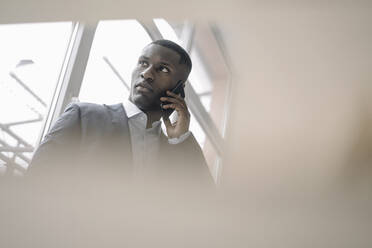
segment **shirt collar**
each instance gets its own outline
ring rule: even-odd
[[[135,104],[134,105],[131,101],[127,100],[123,102],[123,106],[128,117],[128,118],[132,118],[132,117],[141,113],[145,114],[141,111]]]
[[[141,110],[133,103],[129,100],[127,100],[123,102],[123,106],[127,115],[128,119],[131,119],[137,116],[142,114],[143,115],[146,117],[144,120],[144,124],[146,127],[147,117],[145,113]],[[152,123],[152,128],[160,128],[161,126],[161,122],[160,120]]]

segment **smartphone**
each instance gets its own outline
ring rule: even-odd
[[[171,91],[173,93],[178,95],[179,93],[183,99],[184,97],[185,99],[185,94],[182,80],[179,80],[177,84]],[[163,106],[171,103],[169,102],[163,102],[160,104],[163,114],[167,116],[171,115],[171,113],[175,110],[173,109],[163,109]],[[163,96],[166,97],[170,97],[172,96],[168,96],[165,91]]]

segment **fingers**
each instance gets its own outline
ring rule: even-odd
[[[181,101],[172,97],[163,97],[159,99],[164,102],[168,102],[170,104],[172,103],[181,105],[183,107],[181,108],[187,109],[187,106],[185,102],[183,101]]]
[[[176,94],[169,91],[167,91],[167,94],[173,97],[161,97],[160,100],[164,102],[168,102],[182,105],[183,108],[187,111],[188,109],[185,101],[181,96]],[[177,108],[175,107],[174,107],[175,109]]]
[[[167,129],[168,128],[172,127],[172,125],[170,119],[168,117],[164,117],[166,118],[163,118],[164,123]]]
[[[167,95],[170,97],[161,97],[160,99],[163,103],[163,109],[174,109],[177,111],[178,117],[176,122],[172,124],[168,117],[169,116],[163,116],[163,120],[167,130],[168,137],[178,137],[184,133],[188,131],[190,122],[190,114],[187,107],[186,103],[182,97],[176,94],[169,91],[167,91]]]
[[[187,110],[180,104],[170,103],[172,104],[169,104],[163,105],[163,108],[166,109],[175,109],[176,111],[183,112],[187,112]]]
[[[181,96],[174,93],[168,90],[166,93],[167,93],[167,95],[171,96],[178,99],[182,101],[184,101],[184,100]]]
[[[182,105],[178,103],[173,103],[169,104],[163,105],[163,109],[175,109],[179,115],[180,116],[190,117],[190,114],[187,108]]]

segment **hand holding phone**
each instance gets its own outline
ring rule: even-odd
[[[161,97],[160,99],[162,102],[161,106],[163,113],[163,120],[166,127],[168,138],[178,138],[189,130],[190,118],[190,114],[187,107],[186,103],[184,99],[185,95],[183,88],[183,84],[180,80],[172,91],[167,91],[165,96]],[[172,124],[169,119],[169,115],[176,109],[178,118],[176,122]]]
[[[185,98],[185,92],[184,92],[182,80],[180,80],[172,90],[171,92],[177,95],[180,94],[182,98]],[[174,110],[175,109],[170,108],[168,109],[164,109],[164,106],[168,104],[171,104],[171,102],[165,101],[161,103],[160,106],[163,113],[163,116],[170,116]],[[162,97],[167,97],[166,91]]]

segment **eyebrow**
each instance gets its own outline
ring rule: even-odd
[[[160,64],[168,66],[174,68],[174,67],[175,66],[170,63],[164,61],[160,61]],[[144,59],[149,60],[149,57],[147,57],[143,55],[142,55],[138,58],[140,59]]]
[[[172,64],[165,62],[161,61],[160,64],[168,66],[173,68],[174,66]]]

